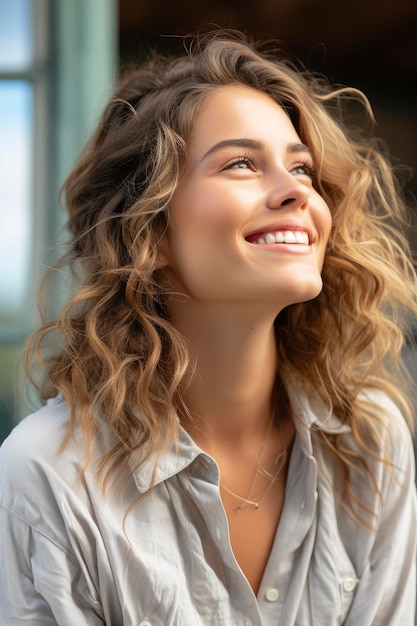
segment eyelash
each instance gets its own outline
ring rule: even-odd
[[[255,169],[256,167],[256,162],[252,155],[243,155],[233,159],[225,165],[223,169],[227,170],[238,164],[242,163],[250,166],[250,168]],[[294,166],[292,171],[298,169],[305,169],[305,175],[309,176],[313,180],[315,180],[316,174],[315,170],[311,163],[304,161]]]
[[[314,168],[311,163],[307,162],[302,162],[294,167],[293,169],[304,169],[307,175],[313,180],[315,180],[316,176],[316,172]]]
[[[250,155],[243,155],[233,159],[225,165],[224,169],[228,169],[237,164],[243,163],[248,165],[252,168],[255,168],[255,159]]]

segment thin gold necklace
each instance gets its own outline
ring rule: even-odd
[[[274,485],[278,482],[279,476],[287,460],[287,451],[284,447],[281,429],[279,428],[282,450],[277,456],[274,465],[277,467],[273,475],[260,465],[266,445],[270,435],[274,418],[272,417],[257,460],[255,470],[246,497],[241,496],[230,489],[222,483],[219,484],[227,493],[238,500],[239,504],[235,510],[239,513],[246,508],[251,508],[254,510],[258,510],[260,506],[268,496]],[[252,493],[258,473],[268,479],[269,483],[258,495],[255,499]]]

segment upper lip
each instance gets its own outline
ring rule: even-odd
[[[256,230],[252,230],[243,237],[250,242],[255,241],[260,237],[264,236],[268,233],[273,233],[279,231],[300,231],[307,232],[309,239],[309,244],[314,243],[316,236],[315,232],[310,225],[304,222],[304,221],[287,219],[279,221],[256,228]]]

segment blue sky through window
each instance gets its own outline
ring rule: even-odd
[[[19,72],[30,70],[33,63],[31,14],[32,0],[0,0],[0,71],[2,75],[0,82],[0,321],[6,323],[16,317],[23,317],[30,277],[32,213],[32,152],[33,84],[25,77],[19,78]],[[8,74],[14,75],[8,79]]]
[[[0,81],[0,134],[1,140],[0,159],[0,305],[2,312],[11,313],[24,306],[28,280],[31,240],[31,168],[32,134],[31,128],[32,116],[32,85],[26,81]]]
[[[0,70],[15,71],[25,69],[29,67],[32,61],[31,10],[31,0],[0,0]]]

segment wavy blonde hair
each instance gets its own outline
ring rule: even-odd
[[[324,289],[315,300],[286,308],[276,319],[276,335],[282,381],[294,379],[351,428],[360,452],[355,454],[340,446],[338,436],[318,435],[344,471],[346,488],[350,489],[349,473],[359,458],[366,467],[368,455],[378,456],[380,421],[375,408],[359,399],[363,388],[384,389],[402,408],[411,421],[411,411],[399,389],[400,356],[410,314],[416,315],[416,280],[408,244],[401,231],[405,210],[390,164],[376,144],[344,128],[342,103],[351,98],[359,100],[369,109],[365,96],[354,90],[330,87],[324,79],[297,68],[277,53],[258,52],[256,46],[239,35],[220,32],[195,41],[181,58],[168,59],[157,55],[141,67],[124,76],[103,113],[97,129],[63,187],[69,217],[70,249],[64,260],[71,266],[77,278],[76,287],[58,319],[44,324],[32,337],[27,352],[34,353],[45,374],[40,391],[44,400],[61,392],[70,406],[69,437],[76,424],[83,430],[88,446],[87,460],[101,425],[106,423],[115,436],[115,444],[102,461],[101,468],[107,467],[103,483],[115,478],[135,452],[146,450],[139,463],[153,453],[160,453],[176,439],[178,410],[185,410],[180,392],[190,373],[189,356],[183,339],[170,322],[156,269],[158,245],[168,225],[170,203],[187,161],[187,142],[195,117],[207,94],[221,86],[240,83],[264,92],[287,110],[303,142],[309,146],[317,171],[316,186],[331,209],[333,224],[323,269]]]

